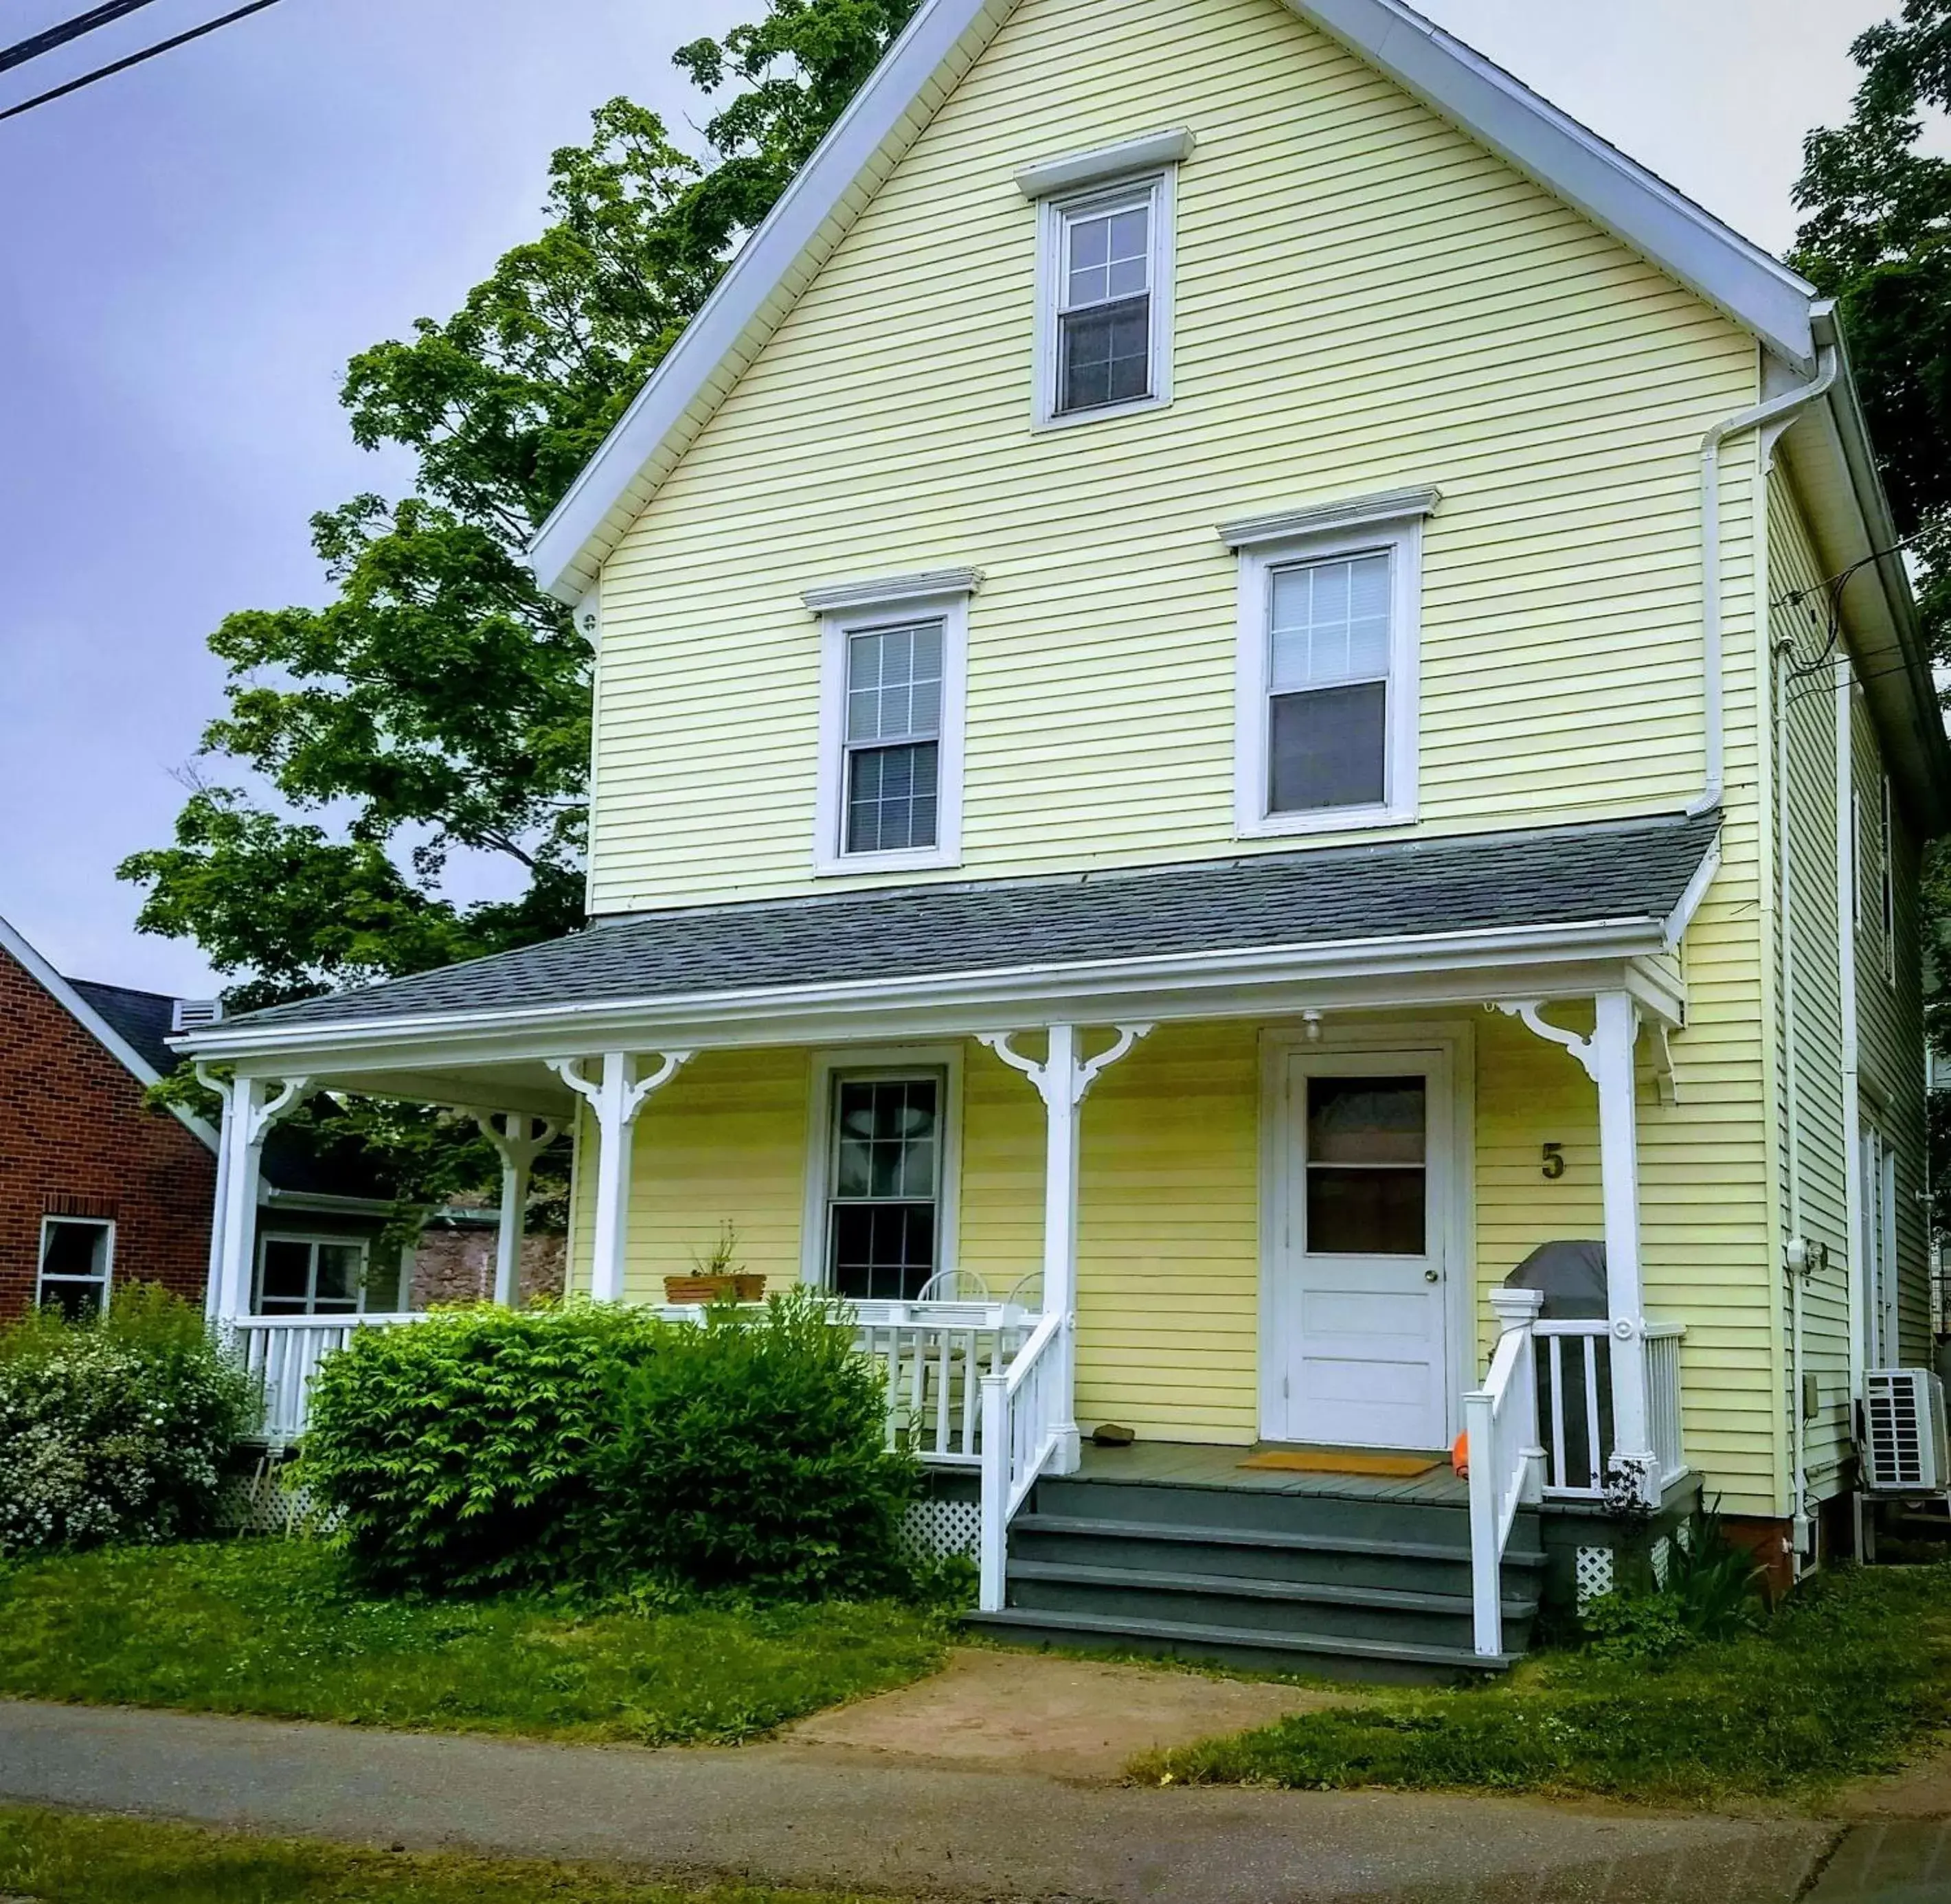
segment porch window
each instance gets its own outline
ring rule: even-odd
[[[942,1167],[943,1075],[933,1072],[909,1076],[834,1077],[827,1222],[826,1286],[841,1296],[861,1300],[913,1300],[938,1268]]]
[[[1416,783],[1416,645],[1420,575],[1420,517],[1356,529],[1241,540],[1235,823],[1244,836],[1293,834],[1413,819]]]
[[[1426,1253],[1427,1084],[1422,1077],[1352,1077],[1316,1075],[1307,1079],[1305,1245],[1310,1254],[1420,1256]]]
[[[256,1313],[270,1316],[351,1314],[363,1308],[367,1246],[360,1240],[268,1234],[261,1238],[259,1251],[259,1296]]]
[[[71,1319],[98,1312],[106,1305],[112,1269],[114,1224],[109,1219],[48,1217],[43,1220],[36,1288],[38,1306],[59,1310]]]

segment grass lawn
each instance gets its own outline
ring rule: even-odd
[[[1381,1691],[1350,1707],[1297,1716],[1256,1731],[1154,1756],[1134,1765],[1133,1775],[1149,1782],[1262,1784],[1303,1787],[1384,1785],[1608,1795],[1655,1803],[1703,1804],[1731,1798],[1815,1799],[1844,1778],[1894,1769],[1928,1734],[1951,1723],[1951,1563],[1928,1566],[1843,1570],[1803,1588],[1754,1634],[1693,1647],[1662,1664],[1613,1662],[1572,1652],[1541,1656],[1498,1685],[1454,1691]]]
[[[0,1893],[30,1895],[39,1904],[857,1904],[838,1896],[743,1887],[683,1893],[579,1866],[376,1852],[297,1840],[257,1838],[183,1826],[11,1807],[0,1809]]]
[[[652,1744],[741,1742],[819,1708],[906,1684],[938,1669],[945,1656],[941,1623],[925,1612],[895,1603],[831,1604],[750,1612],[590,1613],[524,1595],[446,1601],[368,1598],[348,1584],[336,1556],[315,1542],[245,1540],[155,1549],[126,1548],[25,1562],[0,1569],[0,1695],[435,1729]]]

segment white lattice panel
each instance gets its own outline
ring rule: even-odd
[[[250,1475],[238,1477],[226,1484],[219,1495],[219,1525],[226,1532],[298,1537],[322,1531],[326,1522],[306,1491],[287,1482],[281,1465],[261,1460]]]
[[[904,1512],[901,1537],[914,1550],[934,1559],[961,1556],[973,1559],[979,1548],[981,1522],[980,1505],[976,1501],[932,1499],[912,1503]]]
[[[1611,1547],[1583,1545],[1576,1550],[1575,1571],[1578,1604],[1582,1608],[1591,1600],[1612,1591],[1615,1578],[1615,1556]]]
[[[1656,1587],[1663,1590],[1668,1583],[1672,1559],[1672,1545],[1668,1537],[1662,1536],[1653,1544],[1650,1557],[1652,1571]]]

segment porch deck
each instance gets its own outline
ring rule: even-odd
[[[1469,1484],[1451,1468],[1448,1451],[1423,1453],[1431,1467],[1416,1476],[1384,1476],[1336,1472],[1309,1472],[1249,1468],[1241,1465],[1254,1455],[1276,1452],[1358,1456],[1370,1452],[1261,1441],[1250,1447],[1138,1441],[1125,1449],[1102,1447],[1086,1440],[1075,1479],[1083,1481],[1244,1491],[1261,1494],[1468,1508]],[[1403,1451],[1413,1458],[1422,1451]]]

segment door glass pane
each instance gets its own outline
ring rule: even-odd
[[[301,1308],[309,1294],[311,1245],[304,1241],[274,1238],[267,1239],[264,1247],[263,1294],[267,1310],[273,1302],[287,1304],[295,1302]]]
[[[1269,811],[1280,813],[1380,804],[1386,799],[1387,683],[1376,682],[1273,695],[1269,701]]]
[[[1305,1237],[1310,1253],[1420,1255],[1426,1253],[1427,1084],[1423,1077],[1316,1077],[1307,1079]]]

